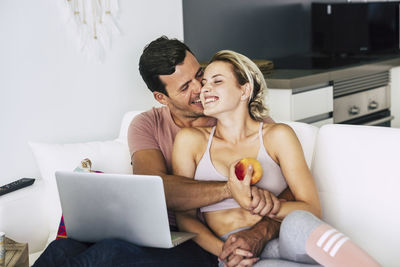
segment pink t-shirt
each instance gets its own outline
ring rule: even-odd
[[[149,149],[156,149],[161,151],[166,161],[167,169],[170,175],[172,172],[172,155],[173,143],[176,135],[180,129],[175,123],[172,118],[168,107],[153,108],[136,116],[131,123],[128,130],[128,143],[131,157],[137,151]]]

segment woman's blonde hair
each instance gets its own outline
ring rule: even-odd
[[[245,56],[239,53],[229,50],[221,50],[215,54],[212,58],[209,63],[216,61],[221,61],[229,63],[233,66],[234,73],[236,77],[239,84],[242,85],[249,83],[251,87],[251,91],[249,101],[248,103],[249,113],[252,118],[257,121],[262,121],[269,115],[269,111],[265,104],[265,96],[267,92],[267,86],[263,75],[260,70],[254,62]]]

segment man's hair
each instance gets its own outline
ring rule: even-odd
[[[183,62],[186,55],[186,51],[192,52],[184,43],[176,39],[170,39],[166,36],[162,36],[153,41],[145,47],[139,61],[139,70],[141,75],[147,86],[152,92],[157,91],[162,93],[168,96],[165,86],[158,75],[169,75],[175,73],[175,67]]]
[[[251,92],[248,104],[249,111],[250,117],[257,121],[262,121],[269,115],[269,111],[265,104],[265,95],[267,92],[267,86],[263,74],[254,62],[245,56],[239,53],[229,50],[221,50],[215,54],[212,58],[209,63],[216,61],[221,61],[226,62],[231,64],[233,68],[234,74],[239,84],[242,85],[249,83],[251,87]]]

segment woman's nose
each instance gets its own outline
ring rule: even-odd
[[[203,85],[202,85],[201,89],[201,93],[205,93],[209,92],[209,89],[207,85],[205,84]]]

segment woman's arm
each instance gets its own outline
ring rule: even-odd
[[[280,166],[287,183],[294,196],[295,200],[281,203],[280,211],[276,215],[276,219],[282,219],[292,211],[300,209],[308,211],[312,213],[317,217],[321,217],[321,208],[317,190],[313,177],[306,163],[301,145],[295,133],[290,126],[283,124],[276,124],[265,134],[264,139],[265,145],[270,148],[268,152],[271,156]]]
[[[177,135],[174,142],[172,158],[173,174],[188,177],[194,177],[196,166],[196,159],[197,153],[202,152],[206,148],[204,147],[203,135],[198,129],[182,129]],[[190,232],[199,234],[193,240],[204,249],[217,256],[221,253],[222,249],[224,243],[219,239],[202,223],[197,219],[196,209],[186,211],[176,212],[176,217],[178,228],[182,231]]]
[[[176,212],[176,217],[178,228],[182,231],[194,233],[199,234],[193,239],[197,244],[207,251],[217,256],[221,255],[223,244],[225,243],[218,238],[202,223],[198,219],[196,214],[196,210],[189,210],[191,211],[180,212]]]

